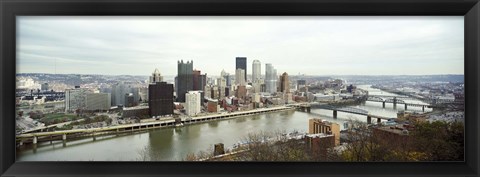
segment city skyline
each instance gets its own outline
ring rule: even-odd
[[[235,73],[235,57],[247,57],[247,68],[251,67],[253,60],[258,60],[262,63],[261,70],[265,70],[264,63],[272,63],[279,73],[287,72],[291,75],[303,74],[310,75],[417,75],[464,74],[463,43],[463,17],[452,16],[448,17],[18,17],[17,72],[22,73],[92,74],[109,75],[150,75],[156,67],[160,70],[161,75],[172,76],[177,73],[176,62],[180,60],[189,61],[194,60],[194,68],[212,76],[219,75],[223,69],[229,73]],[[251,75],[252,70],[248,69],[246,75]],[[210,67],[214,62],[216,67]]]

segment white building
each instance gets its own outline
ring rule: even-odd
[[[16,78],[16,87],[19,89],[39,89],[41,88],[41,84],[36,83],[33,79],[28,77],[24,78],[25,77],[19,77],[21,78]]]
[[[254,93],[253,95],[252,93],[252,102],[256,103],[260,103],[261,97],[262,96],[258,93]]]
[[[236,69],[235,77],[235,81],[236,85],[238,85],[242,86],[246,85],[245,76],[245,70],[238,68],[240,69]]]
[[[69,89],[65,90],[65,112],[72,111],[79,109],[83,110],[86,109],[86,99],[88,90],[84,88],[76,88],[74,89]]]
[[[259,81],[260,79],[261,81],[261,62],[258,60],[254,60],[252,66],[252,82],[255,83]]]
[[[201,112],[201,93],[198,91],[189,91],[185,96],[185,110],[187,115],[190,116],[194,116]]]
[[[110,93],[87,93],[86,98],[86,110],[108,110],[110,109],[111,97]]]

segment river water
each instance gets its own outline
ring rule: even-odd
[[[221,120],[188,125],[182,127],[172,128],[174,127],[156,129],[141,133],[132,134],[121,136],[113,136],[97,137],[95,141],[91,138],[64,142],[59,141],[38,143],[36,149],[31,146],[25,146],[21,148],[17,148],[17,160],[22,161],[138,161],[147,160],[170,161],[182,160],[190,153],[195,153],[201,150],[205,151],[213,149],[213,144],[223,143],[227,149],[244,138],[250,133],[281,131],[289,132],[296,130],[303,132],[308,132],[308,120],[311,118],[319,118],[330,121],[337,122],[343,130],[343,123],[349,119],[355,119],[366,122],[366,116],[338,112],[337,119],[333,119],[333,112],[329,110],[316,109],[312,109],[311,113],[306,113],[292,110],[247,116],[225,120]],[[367,110],[370,114],[391,117],[396,117],[396,113],[404,108],[403,105],[398,105],[396,109],[390,104],[387,103],[385,108],[382,108],[382,103],[372,102],[367,101],[365,104],[351,107]],[[372,88],[368,85],[362,85],[357,87],[368,91],[372,95],[396,95]],[[421,108],[413,107],[407,109],[409,110],[422,111]],[[409,103],[422,103],[421,101],[415,100],[408,100]],[[426,107],[425,112],[432,111]],[[373,118],[372,122],[377,121]],[[155,157],[151,159],[147,157]]]

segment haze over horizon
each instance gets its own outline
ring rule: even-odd
[[[213,77],[219,75],[223,69],[231,74],[235,73],[235,57],[247,57],[247,70],[250,75],[253,60],[260,60],[262,64],[262,75],[265,71],[265,63],[272,63],[278,74],[285,72],[291,75],[305,74],[309,76],[354,75],[464,75],[464,33],[463,16],[413,17],[229,17],[60,17],[18,16],[17,21],[17,73],[97,74],[104,75],[127,75],[146,76],[151,74],[155,68],[159,69],[162,75],[169,76],[176,75],[178,60],[193,61],[193,67]]]

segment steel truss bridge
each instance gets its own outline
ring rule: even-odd
[[[388,117],[376,115],[369,114],[369,112],[365,110],[357,108],[348,107],[342,106],[342,107],[319,103],[301,103],[303,104],[299,104],[293,105],[293,106],[302,111],[306,112],[310,112],[311,109],[319,109],[332,110],[333,112],[333,118],[337,118],[337,112],[343,112],[352,114],[363,115],[367,117],[367,123],[371,125],[371,118],[376,118],[378,123],[379,122],[383,119],[384,120],[388,120],[397,117]]]
[[[395,108],[397,104],[404,104],[405,108],[406,111],[409,106],[412,107],[422,107],[423,112],[425,108],[425,107],[430,108],[431,108],[435,107],[429,104],[422,104],[412,103],[408,103],[405,101],[403,100],[414,100],[414,98],[403,97],[389,96],[383,96],[373,95],[369,95],[366,101],[377,102],[381,102],[384,109],[386,103],[393,103],[393,104]]]
[[[378,101],[379,99],[384,100],[391,100],[396,99],[400,101],[400,102],[397,103],[403,104],[404,100],[420,100],[424,102],[431,104],[429,105],[448,103],[453,103],[454,101],[455,100],[443,99],[425,98],[417,98],[406,96],[399,95],[397,96],[379,95],[368,95],[368,98],[366,99],[373,99],[371,100],[366,100],[369,101]]]

